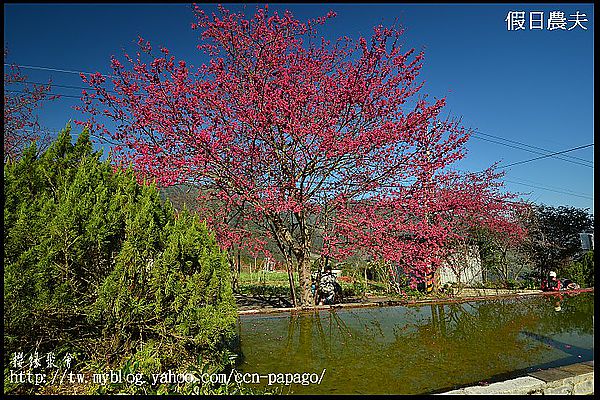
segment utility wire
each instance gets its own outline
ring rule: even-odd
[[[594,143],[562,151],[545,154],[530,149],[535,149],[547,152],[551,151],[537,146],[536,146],[493,135],[479,131],[475,131],[473,137],[478,139],[537,154],[543,154],[538,157],[497,167],[499,168],[505,168],[551,157],[576,164],[594,168],[591,161],[572,156],[556,157],[560,155],[576,150],[593,146]],[[5,67],[14,65],[26,69],[41,70],[75,74],[92,74],[89,72],[79,71],[46,67],[4,63]],[[70,89],[78,89],[87,90],[88,88],[78,86],[62,85],[50,83],[54,86]],[[61,97],[80,99],[82,97],[63,94],[55,94]],[[509,143],[504,143],[485,138],[477,135],[481,135],[501,140]],[[529,147],[529,149],[508,144],[513,143],[522,146]],[[117,76],[100,74],[105,77],[116,78]],[[48,84],[46,83],[23,82],[23,83],[42,84]],[[26,92],[12,91],[8,92],[22,93]],[[527,185],[523,183],[513,182],[518,184]],[[542,188],[545,190],[554,190],[547,188]]]
[[[505,138],[500,136],[494,135],[477,130],[475,133],[481,135],[493,138],[498,139],[511,143],[543,151],[547,153],[554,152],[551,150],[545,149],[540,147],[517,141]],[[568,155],[563,157],[586,162],[592,162],[589,160],[573,156]],[[507,144],[499,143],[505,145]],[[531,152],[531,150],[526,150]],[[479,138],[482,139],[484,138]],[[540,154],[542,153],[537,153]]]
[[[572,193],[577,194],[583,195],[590,196],[590,193],[586,193],[574,191],[575,190],[566,189],[563,187],[558,187],[554,186],[546,185],[545,188],[549,188],[555,190],[561,190]],[[518,177],[512,177],[518,181],[514,183],[525,183],[537,185],[544,185],[546,184]]]
[[[513,146],[508,144],[495,141],[477,136],[473,136],[481,140],[486,140],[490,142],[530,152],[536,154],[544,154],[531,150],[532,149],[540,150],[547,153],[551,153],[551,151],[540,147],[505,138],[476,130],[475,134],[481,135],[497,139],[507,142],[530,148],[531,149],[525,149],[521,147]],[[14,65],[21,68],[28,69],[52,71],[64,73],[68,73],[80,75],[81,74],[91,74],[90,72],[53,68],[49,67],[25,65],[4,63],[5,66],[10,66]],[[594,163],[589,160],[567,155],[563,157],[554,157],[559,154],[558,152],[547,155],[553,157],[580,165],[584,165],[590,167],[589,163]],[[74,86],[51,84],[57,87],[88,90],[89,88]],[[117,76],[101,74],[101,76],[113,78],[117,78]],[[39,84],[48,84],[46,83],[40,83],[28,82],[26,83]],[[589,164],[584,164],[573,161],[577,160]],[[61,95],[65,97],[74,97],[67,95]],[[109,91],[107,91],[113,93],[115,92]]]
[[[56,84],[52,82],[48,83],[35,82],[31,81],[22,81],[20,82],[14,82],[17,83],[25,84],[40,85],[48,85],[52,87],[56,87],[69,89],[73,89],[90,90],[94,90],[94,88],[90,87],[77,86],[67,85]],[[113,91],[107,90],[107,92],[114,93]]]
[[[573,192],[554,189],[542,186],[533,185],[515,181],[509,180],[504,179],[504,182],[521,185],[544,190],[558,193],[567,195],[574,196],[591,200],[593,200],[593,197],[588,195],[580,194]]]
[[[534,154],[545,155],[545,153],[509,144],[489,139],[475,135],[472,135],[473,138],[482,140],[493,143],[499,144],[504,146],[521,150],[529,152]],[[563,157],[559,156],[552,156],[554,158],[568,162],[578,165],[587,166],[585,167],[593,168],[593,162],[588,160],[576,158],[577,157],[571,157],[577,159],[572,159],[566,158],[567,156]],[[549,150],[543,150],[547,152],[552,152]]]
[[[26,69],[41,70],[57,72],[65,73],[69,73],[78,75],[83,74],[95,74],[91,72],[90,72],[70,70],[53,68],[48,67],[34,66],[22,65],[16,64],[4,63],[5,66],[16,66],[20,68]],[[116,76],[112,75],[100,74],[101,76],[111,78],[119,78]]]
[[[553,192],[561,194],[583,198],[593,200],[593,197],[584,194],[580,192],[575,192],[568,190],[561,190],[554,188],[531,184],[522,182],[503,179],[504,182],[521,185],[534,188]],[[53,134],[61,130],[63,128],[54,130],[48,129],[40,129],[39,131]],[[21,129],[30,132],[35,132],[34,130],[28,129]],[[461,172],[469,172],[462,170],[455,170]]]
[[[542,159],[569,152],[589,147],[594,145],[594,143],[593,143],[585,145],[557,152],[534,158],[517,162],[501,166],[498,166],[498,168],[505,168],[530,162]]]
[[[81,99],[81,96],[67,95],[65,94],[56,93],[52,94],[49,94],[49,96],[53,96],[66,97],[70,98]],[[29,93],[24,91],[10,90],[4,90],[7,92],[12,93],[27,94]]]
[[[545,153],[552,153],[552,151],[536,146],[509,139],[479,131],[474,131],[473,137],[477,139],[501,145],[512,148],[529,152],[534,154],[545,155]],[[560,156],[552,155],[552,157],[578,165],[585,166],[593,169],[593,161],[573,156]],[[74,89],[89,90],[94,88],[85,87],[81,86],[65,85],[50,83],[51,86],[69,89]],[[44,85],[48,85],[48,83],[28,81],[17,82],[23,84]],[[479,136],[481,135],[497,139],[510,143],[504,143],[502,142]],[[57,94],[60,96],[75,98],[71,95]],[[108,93],[116,93],[115,91],[107,90]],[[519,146],[508,144],[513,142]],[[544,153],[531,149],[535,149],[543,151]]]
[[[594,198],[584,193],[572,191],[567,189],[561,189],[550,187],[544,186],[540,186],[543,185],[536,182],[528,181],[536,185],[532,185],[532,184],[504,179],[502,179],[503,182],[512,183],[539,189],[555,192],[562,194],[580,197],[593,200]],[[472,173],[465,170],[459,169],[452,169],[453,171],[465,173]],[[522,179],[521,177],[516,179]]]

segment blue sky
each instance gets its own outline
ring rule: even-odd
[[[474,171],[484,169],[496,160],[504,166],[544,155],[594,143],[593,120],[593,4],[390,4],[270,4],[271,11],[288,9],[300,20],[320,16],[333,9],[338,15],[319,31],[329,40],[345,35],[352,38],[371,34],[373,25],[390,25],[396,18],[405,29],[404,44],[426,52],[421,78],[426,81],[423,91],[433,97],[447,96],[449,114],[462,117],[463,125],[481,132],[469,141],[467,157],[457,164],[457,168]],[[156,45],[165,45],[177,57],[197,66],[204,60],[196,49],[198,32],[189,28],[194,18],[189,4],[4,4],[4,41],[9,49],[9,62],[22,65],[74,71],[110,73],[109,62],[112,55],[121,57],[124,49],[133,53],[138,34]],[[561,155],[572,157],[569,162],[552,157],[509,167],[505,178],[507,190],[524,193],[523,198],[553,206],[564,205],[593,209],[593,146]],[[82,119],[82,115],[71,108],[79,102],[82,83],[77,74],[45,70],[22,68],[30,82],[45,82],[51,78],[62,98],[45,105],[40,113],[40,123],[50,130],[57,131],[70,119]],[[588,29],[554,30],[533,30],[529,29],[529,12],[542,12],[546,22],[551,11],[562,11],[568,21],[575,12],[585,13],[588,21],[581,24]],[[525,11],[525,30],[509,31],[505,20],[509,11]],[[215,4],[201,5],[207,12],[216,9]],[[256,5],[245,5],[246,13],[254,12]],[[227,8],[242,10],[243,5],[233,4]],[[567,29],[575,24],[567,21]]]

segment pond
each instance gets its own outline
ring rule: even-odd
[[[281,386],[283,393],[309,394],[414,394],[435,393],[485,381],[490,382],[510,378],[529,371],[593,360],[593,333],[594,293],[581,293],[573,296],[529,296],[471,302],[371,308],[340,309],[294,314],[240,316],[239,323],[240,344],[243,357],[238,370],[261,375],[260,385],[265,386],[268,374],[285,373],[313,373],[323,377],[319,384]]]

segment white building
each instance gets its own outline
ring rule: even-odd
[[[460,282],[468,286],[483,282],[483,268],[479,253],[477,246],[470,246],[467,254],[462,254],[458,257],[450,264],[445,263],[439,270],[439,284],[442,286],[447,283],[456,283]]]
[[[582,250],[586,251],[593,250],[594,248],[594,234],[592,233],[580,233],[579,235],[581,243],[581,246]]]

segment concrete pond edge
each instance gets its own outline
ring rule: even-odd
[[[533,372],[527,375],[486,385],[471,386],[453,390],[437,394],[442,395],[538,395],[589,395],[594,393],[594,361],[580,363]]]

